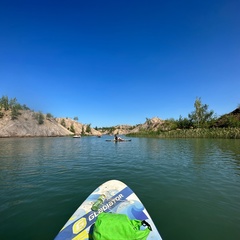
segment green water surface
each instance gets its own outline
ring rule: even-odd
[[[165,139],[133,138],[131,142],[106,142],[107,136],[102,138],[92,137],[84,137],[77,139],[68,137],[56,138],[16,138],[0,139],[0,239],[27,239],[32,240],[53,239],[68,219],[89,194],[105,181],[112,179],[118,179],[127,184],[140,198],[152,217],[161,235],[164,240],[214,240],[240,240],[240,140],[182,139]]]

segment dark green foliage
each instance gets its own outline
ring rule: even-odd
[[[66,124],[65,119],[62,119],[61,121],[61,125],[66,128]]]
[[[52,114],[51,113],[47,113],[46,116],[46,117],[50,119],[53,118],[54,118]]]
[[[91,124],[88,124],[86,128],[86,132],[89,133],[91,132]]]
[[[207,122],[212,120],[212,117],[214,113],[211,109],[211,111],[208,111],[208,105],[204,104],[202,104],[201,99],[202,98],[197,98],[194,104],[195,109],[192,113],[188,115],[189,118],[193,123],[195,127],[205,127],[205,125]]]
[[[176,120],[177,124],[177,128],[182,129],[188,129],[194,126],[193,125],[193,124],[191,120],[187,118],[182,118],[182,117],[181,115],[177,121]]]
[[[177,121],[176,121],[173,119],[167,119],[161,126],[160,130],[166,131],[173,130],[177,129],[178,125],[177,126]]]
[[[44,114],[43,116],[42,112],[39,112],[35,114],[35,118],[38,122],[39,126],[40,125],[44,123]]]
[[[38,122],[39,124],[43,124],[44,122],[44,115],[40,112],[39,111]]]
[[[17,106],[13,106],[11,110],[11,119],[13,120],[17,119],[18,116],[22,114],[18,111],[21,109],[19,105],[15,105]]]
[[[233,115],[225,115],[225,116],[221,118],[220,122],[219,127],[225,127],[223,128],[230,127],[240,127],[240,120]]]
[[[30,108],[25,105],[27,104],[23,104],[22,107],[23,110],[30,110]]]
[[[1,109],[2,107],[5,111],[9,110],[9,101],[8,96],[2,96],[2,98],[0,99],[0,103]]]
[[[228,114],[226,114],[222,116],[213,123],[212,122],[212,127],[224,128],[229,127],[240,127],[240,107],[239,107],[235,109],[235,110]]]
[[[189,114],[188,113],[188,118],[183,118],[181,115],[178,120],[170,119],[165,120],[162,124],[152,123],[151,119],[147,118],[146,117],[147,129],[140,129],[138,133],[132,134],[130,136],[165,137],[194,137],[225,138],[240,138],[240,104],[233,112],[224,115],[217,119],[213,111],[208,111],[208,105],[202,103],[200,98],[196,98],[194,105],[195,110]],[[11,111],[11,116],[12,120],[16,120],[21,113],[21,110],[30,110],[25,104],[21,105],[18,103],[16,98],[10,99],[6,96],[2,96],[0,99],[0,118],[4,118],[5,111]],[[44,115],[40,112],[35,113],[35,118],[38,122],[38,124],[43,124],[45,119]],[[116,130],[116,127],[105,127],[99,128],[95,127],[95,129],[105,132],[106,131],[111,134]],[[82,135],[86,133],[91,133],[91,124],[87,124],[85,131],[82,125]],[[71,132],[75,133],[75,129],[72,123],[69,129]],[[61,125],[66,127],[65,119],[61,119]],[[53,118],[52,114],[47,113],[46,117],[49,119]],[[78,117],[74,117],[74,121],[78,121]],[[131,128],[139,127],[139,124]]]
[[[11,110],[11,119],[13,120],[17,119],[18,115],[21,115],[20,110],[29,110],[29,108],[25,105],[21,105],[18,103],[16,98],[10,99],[9,100],[8,96],[2,96],[2,98],[0,98],[0,109],[2,109],[2,108],[6,111]]]
[[[240,127],[240,120],[239,120],[235,117],[231,115],[229,117],[228,115],[227,121],[227,125],[226,123],[227,127]]]
[[[75,133],[75,129],[72,123],[69,130],[74,133]]]
[[[23,108],[23,106],[18,103],[16,98],[12,98],[14,99],[10,99],[9,104],[9,108],[12,110],[14,108],[18,110],[22,110]]]
[[[194,105],[195,109],[192,113],[187,116],[190,118],[184,118],[183,119],[181,115],[178,120],[171,119],[165,120],[165,122],[159,126],[157,130],[151,125],[151,121],[147,118],[146,118],[148,125],[147,129],[142,129],[137,133],[132,134],[132,133],[127,136],[140,136],[149,137],[172,138],[235,138],[233,139],[240,138],[240,109],[239,107],[229,114],[227,114],[218,119],[217,118],[213,111],[208,111],[208,105],[201,103],[201,99],[197,98]]]
[[[196,129],[181,129],[169,131],[160,131],[155,132],[143,131],[136,133],[127,134],[127,136],[132,137],[148,137],[167,138],[219,138],[219,139],[223,138],[227,139],[240,139],[240,128],[213,128],[209,129],[203,128],[198,128]]]
[[[85,135],[84,126],[82,124],[82,133],[80,134]]]

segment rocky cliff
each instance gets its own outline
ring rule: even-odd
[[[66,123],[66,127],[62,126],[60,123],[63,118],[56,119],[51,117],[47,117],[46,115],[42,114],[42,120],[39,124],[38,113],[28,110],[21,110],[18,115],[16,119],[12,120],[11,110],[4,112],[3,116],[1,116],[0,121],[0,137],[25,137],[48,136],[65,136],[74,135],[74,132],[70,131],[72,125],[74,130],[76,134],[81,134],[83,129],[86,135],[99,135],[99,132],[91,128],[86,133],[87,126],[77,122],[71,119],[64,119],[65,123]]]
[[[161,118],[155,117],[154,117],[150,119],[146,119],[146,122],[142,124],[137,125],[137,126],[130,131],[130,133],[136,133],[140,131],[145,130],[157,131],[157,129],[166,121],[159,119]]]
[[[161,119],[157,117],[154,117],[150,119],[146,119],[146,122],[142,124],[138,124],[134,126],[130,125],[119,125],[111,127],[106,129],[104,127],[103,131],[101,128],[100,130],[102,134],[116,134],[123,135],[131,133],[137,133],[144,130],[149,131],[157,131],[161,125],[162,126],[165,122],[165,120],[161,120]]]
[[[102,134],[102,133],[92,128],[87,124],[83,124],[76,121],[70,118],[56,118],[56,120],[62,127],[62,125],[64,121],[65,128],[69,130],[74,129],[75,134],[78,135],[93,135],[97,136]],[[73,134],[72,131],[71,134]]]

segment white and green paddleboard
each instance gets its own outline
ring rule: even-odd
[[[92,227],[96,220],[98,215],[102,212],[109,212],[116,213],[125,214],[131,219],[144,220],[151,225],[152,230],[148,236],[147,240],[162,240],[160,235],[150,216],[142,203],[133,191],[126,185],[122,182],[117,180],[111,180],[106,182],[101,185],[84,201],[67,222],[58,234],[54,240],[87,240],[91,238]],[[105,199],[97,211],[91,210],[92,206],[103,193],[106,197]]]

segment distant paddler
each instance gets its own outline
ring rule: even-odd
[[[124,139],[122,139],[122,138],[117,136],[117,134],[115,134],[114,139],[116,141],[124,141]]]

